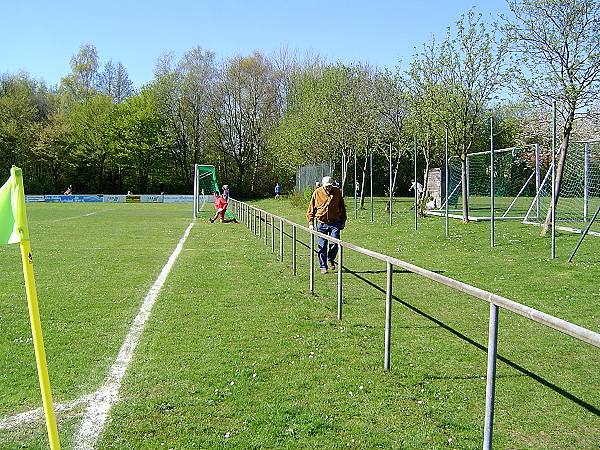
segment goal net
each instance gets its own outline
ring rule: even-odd
[[[494,169],[492,173],[491,151],[487,151],[468,154],[466,158],[466,188],[464,194],[461,178],[461,162],[457,156],[448,159],[447,171],[442,171],[448,174],[448,196],[444,191],[438,206],[437,215],[445,211],[447,200],[449,212],[462,218],[462,198],[465,194],[468,199],[470,220],[490,220],[492,214],[491,205],[492,185],[494,200],[494,217],[508,219],[523,219],[540,183],[540,168],[539,145],[494,150]]]
[[[570,142],[568,147],[560,190],[555,213],[555,225],[557,229],[580,233],[586,228],[600,204],[600,141],[591,141],[589,142]],[[537,194],[533,200],[525,218],[524,223],[539,225],[544,224],[552,199],[552,171],[548,170]],[[596,220],[590,227],[589,234],[600,235],[600,224]]]

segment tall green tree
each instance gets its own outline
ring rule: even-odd
[[[66,116],[67,123],[72,131],[73,147],[73,162],[77,178],[81,180],[86,180],[87,188],[93,189],[97,192],[105,192],[106,173],[114,162],[115,148],[113,138],[114,115],[115,107],[111,96],[100,94],[96,94],[80,102],[72,104]]]
[[[444,89],[441,67],[438,66],[438,48],[433,40],[432,44],[424,46],[424,50],[417,58],[412,67],[403,78],[407,94],[408,109],[407,128],[417,143],[417,157],[421,156],[425,163],[423,181],[423,196],[428,192],[428,176],[432,164],[444,164],[445,148],[445,126],[437,105],[443,97]],[[423,214],[423,210],[421,207],[418,213]]]
[[[47,97],[47,90],[43,83],[38,83],[26,73],[20,73],[15,75],[3,74],[0,78],[0,167],[8,171],[12,165],[16,164],[30,168],[29,161],[30,150],[35,143],[37,130],[47,117],[51,110]]]
[[[480,16],[471,11],[458,21],[455,36],[449,28],[447,38],[438,46],[433,42],[412,62],[409,74],[411,81],[424,95],[424,104],[440,119],[448,133],[450,153],[461,158],[461,182],[464,194],[466,192],[467,178],[466,158],[480,134],[481,125],[487,118],[488,108],[493,96],[500,88],[504,81],[504,47],[495,45],[495,35],[488,31]],[[469,204],[467,195],[462,195],[463,223],[469,222]]]
[[[278,158],[288,170],[293,170],[300,165],[315,163],[330,159],[327,149],[322,142],[320,128],[325,112],[325,102],[318,99],[325,97],[321,94],[321,68],[302,70],[292,76],[285,100],[285,106],[282,117],[276,131],[274,140],[278,149]]]
[[[130,97],[116,107],[113,139],[116,149],[115,159],[119,169],[129,175],[125,181],[127,188],[137,193],[143,194],[157,191],[158,185],[167,181],[169,171],[167,167],[169,142],[165,139],[164,129],[165,125],[164,119],[160,117],[156,108],[155,92],[147,86],[138,94]]]
[[[134,89],[133,84],[129,77],[127,70],[121,62],[115,63],[110,59],[104,66],[103,72],[99,74],[99,80],[98,82],[100,91],[105,94],[113,97],[115,103],[121,103],[134,94]]]
[[[46,122],[40,127],[36,143],[32,150],[32,155],[36,163],[43,166],[46,173],[38,175],[38,181],[44,185],[46,174],[50,177],[49,188],[42,187],[43,193],[48,193],[46,189],[50,189],[49,193],[62,193],[67,185],[74,182],[69,179],[70,170],[73,165],[73,152],[75,144],[70,127],[64,117],[61,113],[56,112],[50,116]]]
[[[152,85],[155,97],[156,107],[165,122],[169,141],[172,145],[169,149],[173,172],[178,183],[191,186],[194,163],[207,164],[212,163],[207,133],[207,128],[211,118],[213,95],[216,79],[215,53],[196,47],[185,54],[181,61],[175,62],[172,54],[165,55],[157,64],[154,81]]]
[[[517,52],[520,56],[514,72],[518,86],[528,99],[538,104],[543,104],[550,109],[555,102],[562,121],[560,136],[560,144],[557,153],[556,173],[554,189],[555,197],[558,202],[569,141],[578,115],[596,102],[600,91],[600,3],[596,0],[509,0],[508,4],[515,18],[506,22],[503,28],[513,51]],[[555,204],[548,209],[548,214],[542,234],[546,234],[550,221],[552,210],[556,208]]]
[[[352,162],[357,152],[363,152],[371,146],[376,146],[377,120],[383,121],[382,111],[376,111],[373,93],[373,70],[367,66],[347,66],[338,64],[330,66],[323,66],[315,70],[311,68],[299,74],[286,99],[286,107],[277,134],[279,151],[291,167],[300,165],[328,161],[341,165],[341,180],[344,185],[348,167]]]
[[[79,50],[77,54],[72,56],[70,63],[71,73],[62,78],[60,84],[60,90],[63,96],[63,100],[67,103],[82,101],[98,92],[99,74],[99,61],[97,49],[94,45],[88,44],[84,44]]]
[[[409,97],[401,78],[398,74],[393,74],[387,71],[374,71],[370,77],[371,81],[369,89],[370,106],[374,115],[373,134],[367,147],[373,148],[385,158],[392,169],[391,184],[387,194],[396,192],[402,163],[409,154],[408,149],[412,148],[406,126],[410,110]],[[363,187],[366,177],[366,159],[363,168]],[[361,207],[364,203],[364,195],[361,195]],[[387,202],[386,211],[391,207],[390,201]]]
[[[228,160],[234,161],[237,187],[256,193],[258,169],[266,164],[263,159],[266,155],[267,141],[270,131],[277,124],[280,108],[280,73],[273,66],[272,62],[262,53],[255,52],[250,56],[237,56],[231,59],[221,68],[212,98],[211,126],[209,137],[211,144]]]

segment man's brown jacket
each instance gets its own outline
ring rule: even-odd
[[[314,223],[314,219],[326,224],[332,224],[341,220],[341,228],[344,228],[347,218],[344,200],[340,189],[332,185],[328,194],[324,187],[320,187],[315,190],[312,195],[306,216],[309,224]]]

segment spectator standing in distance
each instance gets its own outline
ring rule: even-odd
[[[223,191],[222,196],[226,202],[228,202],[230,193],[229,194],[229,189],[228,185],[223,185],[222,189]]]
[[[280,199],[281,187],[278,182],[275,186],[275,199]]]
[[[417,181],[416,183],[414,179],[411,179],[411,185],[409,189],[409,192],[416,188],[417,194],[419,198],[420,198],[423,192],[423,185]]]
[[[307,212],[306,216],[309,224],[309,229],[313,230],[315,218],[317,221],[317,231],[330,236],[336,239],[340,239],[340,231],[344,229],[347,218],[345,205],[341,190],[337,187],[333,185],[332,177],[327,176],[322,179],[322,186],[318,188],[313,192]],[[335,258],[338,252],[338,244],[327,240],[319,236],[318,239],[318,255],[321,274],[326,274],[329,270],[335,270]]]
[[[411,179],[411,186],[410,186],[408,191],[410,192],[411,191],[416,190],[417,196],[417,201],[418,201],[422,198],[423,190],[423,185],[417,181],[413,179]],[[409,209],[413,210],[415,209],[415,205],[414,205]]]
[[[215,191],[214,194],[215,197],[214,204],[216,211],[215,216],[210,219],[210,222],[213,223],[218,218],[221,223],[227,223],[231,222],[238,223],[238,222],[235,218],[229,219],[225,219],[225,215],[227,208],[228,204],[218,191]]]

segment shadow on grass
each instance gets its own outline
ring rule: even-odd
[[[388,272],[384,269],[385,270],[375,270],[355,271],[351,271],[345,267],[344,268],[345,272],[347,272],[357,276],[357,278],[364,280],[364,279],[357,275],[360,274],[385,274]],[[392,273],[394,274],[398,273],[407,274],[411,274],[412,272],[402,269],[392,269]],[[372,286],[376,286],[374,283],[368,282],[366,282]],[[385,289],[378,289],[381,291],[385,293]]]
[[[600,416],[600,410],[594,406],[538,375],[510,360],[497,354],[497,359],[544,386],[552,390],[589,411],[597,416]],[[394,300],[434,323],[444,329],[477,348],[487,353],[488,350],[486,346],[479,343],[418,308],[397,297],[392,295]],[[344,271],[354,276],[385,295],[386,290],[360,275],[364,273],[385,273],[385,271],[375,271],[359,272],[353,271],[343,266]],[[412,273],[412,272],[404,270],[394,270],[393,273]]]
[[[501,355],[497,355],[497,360],[501,361],[517,371],[546,387],[554,391],[560,395],[584,408],[597,416],[600,416],[600,409],[590,404],[560,387],[547,380]],[[487,347],[477,342],[465,335],[447,325],[441,321],[401,299],[395,296],[391,296],[394,300],[434,323],[487,354]],[[360,275],[362,274],[385,274],[387,270],[353,271],[344,266],[343,270],[369,285],[384,294],[386,290]],[[401,269],[392,269],[392,273],[396,273],[411,274],[412,272]],[[311,249],[309,244],[297,239],[297,243],[306,248]],[[280,233],[280,228],[274,223],[274,229]],[[291,238],[291,234],[286,233],[284,229],[284,235]],[[317,249],[314,249],[315,254]]]

